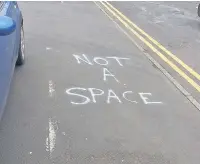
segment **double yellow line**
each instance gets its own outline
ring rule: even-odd
[[[116,18],[133,34],[144,43],[156,54],[164,61],[174,70],[190,84],[198,91],[200,92],[200,86],[183,71],[176,65],[165,56],[166,55],[167,55],[179,64],[184,68],[192,75],[197,79],[200,80],[200,75],[196,72],[190,67],[177,57],[159,43],[145,32],[141,29],[123,14],[108,2],[100,2],[104,7],[104,11],[105,9],[107,10],[106,12],[111,14]],[[159,51],[158,48],[164,52],[164,54]],[[142,36],[144,36],[148,39],[146,39]]]

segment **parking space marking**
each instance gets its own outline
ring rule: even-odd
[[[50,158],[51,156],[53,151],[54,151],[56,143],[56,139],[57,123],[51,118],[49,118],[48,127],[48,135],[46,139],[46,151],[49,152]]]
[[[49,96],[52,97],[55,95],[55,85],[52,80],[49,80]]]

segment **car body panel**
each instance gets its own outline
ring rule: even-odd
[[[7,16],[13,19],[16,23],[16,28],[14,32],[9,35],[4,36],[0,36],[0,118],[2,116],[9,90],[10,86],[10,84],[14,70],[15,64],[18,56],[18,52],[20,43],[20,32],[22,20],[22,16],[21,12],[18,7],[17,2],[11,1],[7,2],[2,2],[0,12],[0,16]]]

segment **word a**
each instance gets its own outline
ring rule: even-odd
[[[106,58],[99,57],[95,57],[93,58],[93,62],[99,65],[104,65],[104,66],[109,64],[109,60],[107,59],[109,59],[113,60],[119,64],[119,66],[123,66],[122,61],[123,60],[129,60],[129,58],[125,58],[121,57],[112,56],[110,57],[104,57]],[[90,65],[94,65],[93,64],[85,54],[82,54],[82,57],[78,55],[73,55],[77,61],[78,64],[81,64],[79,63],[84,62]]]
[[[126,91],[121,94],[121,100],[117,95],[112,89],[108,89],[107,93],[106,91],[105,93],[103,90],[95,88],[87,88],[73,87],[75,88],[70,88],[66,90],[66,93],[71,96],[76,97],[76,100],[78,101],[71,101],[71,104],[80,105],[84,105],[90,103],[95,103],[97,102],[96,97],[99,96],[106,96],[106,103],[109,104],[112,102],[110,101],[115,102],[122,103],[122,99],[126,101],[128,101],[137,104],[138,102],[132,99],[130,99],[130,96],[134,94],[133,93],[132,91]],[[162,102],[158,102],[150,100],[150,96],[152,96],[152,94],[150,93],[146,93],[140,92],[142,93],[138,93],[139,96],[142,100],[144,104],[162,104]],[[87,94],[88,96],[88,93],[92,96],[88,97],[82,94],[80,94],[80,92],[83,93],[83,92]]]

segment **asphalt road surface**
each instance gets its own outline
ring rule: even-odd
[[[200,116],[199,105],[200,99],[199,94],[200,90],[199,77],[200,68],[199,64],[200,20],[196,13],[197,2],[114,2],[110,4],[89,2],[19,2],[23,13],[26,42],[26,62],[24,66],[16,68],[6,108],[0,124],[0,164],[7,164],[149,164],[200,164]]]

